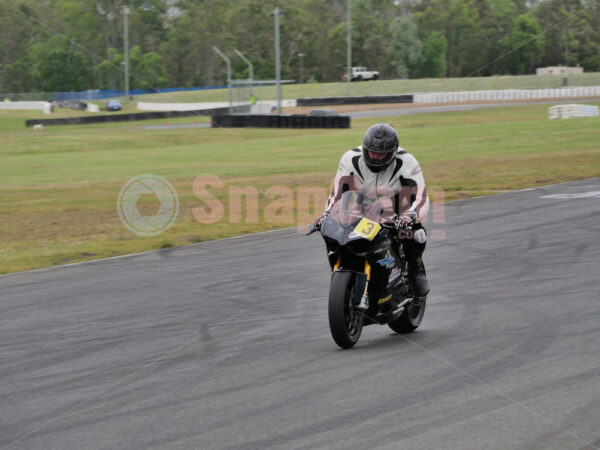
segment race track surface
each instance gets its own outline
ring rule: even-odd
[[[306,237],[287,230],[0,277],[0,448],[23,449],[318,449],[588,449],[600,447],[600,178],[446,204],[446,224],[428,224],[429,230],[445,230],[446,238],[430,240],[425,259],[433,289],[421,329],[405,338],[394,334],[386,327],[367,326],[356,349],[340,351],[330,337],[327,318],[328,269],[320,236]]]

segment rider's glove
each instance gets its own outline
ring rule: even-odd
[[[396,230],[401,231],[399,230],[404,230],[409,226],[415,223],[417,219],[417,213],[414,211],[406,211],[400,215],[396,215],[394,221],[395,226]]]
[[[314,228],[320,229],[327,216],[327,212],[323,212],[315,219],[314,224],[313,223]]]

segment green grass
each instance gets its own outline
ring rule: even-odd
[[[299,186],[317,186],[326,192],[342,152],[359,144],[365,129],[379,119],[353,120],[350,130],[208,129],[144,130],[144,123],[46,127],[40,132],[24,128],[23,117],[12,118],[0,113],[0,274],[9,272],[173,246],[293,225],[289,220],[266,224],[261,214],[258,223],[230,223],[227,213],[218,223],[203,225],[194,220],[192,209],[206,206],[193,192],[193,181],[198,175],[211,174],[223,179],[224,188],[209,190],[227,206],[229,187],[234,186],[255,186],[259,195],[259,209],[261,213],[270,201],[265,195],[267,188],[277,185],[287,186],[295,193]],[[428,185],[443,188],[447,200],[596,176],[600,175],[600,130],[598,117],[553,121],[547,120],[547,106],[536,105],[433,114],[408,115],[384,118],[399,129],[401,144],[420,160]],[[122,225],[116,212],[116,199],[123,184],[132,177],[146,172],[166,177],[176,188],[180,197],[179,217],[171,229],[156,237],[137,237]],[[139,206],[145,214],[151,214],[158,206],[146,198]],[[193,118],[166,121],[170,123],[193,123]]]
[[[410,94],[424,92],[489,90],[506,89],[527,89],[558,88],[563,86],[563,76],[546,76],[526,75],[524,76],[502,76],[480,77],[395,80],[384,80],[364,82],[354,82],[350,84],[350,93],[348,93],[348,84],[343,82],[332,83],[292,84],[282,86],[282,99],[295,99],[301,97],[316,97],[358,95],[377,95]],[[228,94],[227,89],[212,90],[181,92],[136,96],[135,101],[162,102],[228,102]],[[569,86],[587,86],[600,84],[600,72],[569,76]],[[272,100],[276,98],[275,86],[255,87],[255,92],[259,100]]]

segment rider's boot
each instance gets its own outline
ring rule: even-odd
[[[428,281],[426,277],[426,273],[424,265],[420,257],[412,261],[408,260],[408,277],[409,281],[413,284],[415,291],[416,297],[425,297],[429,293],[430,289]]]

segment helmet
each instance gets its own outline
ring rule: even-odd
[[[379,123],[370,127],[365,134],[362,147],[363,157],[367,166],[371,171],[376,172],[384,170],[392,161],[398,148],[399,142],[398,135],[395,129],[390,125],[386,123]],[[369,156],[369,152],[378,153],[377,158],[375,155]]]

